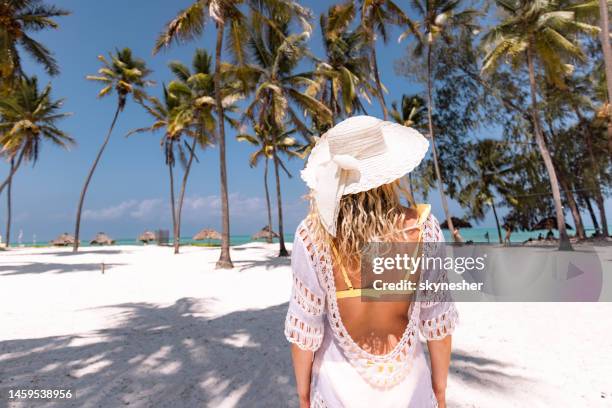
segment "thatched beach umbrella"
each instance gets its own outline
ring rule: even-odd
[[[93,240],[90,241],[90,245],[112,245],[116,242],[113,239],[106,234],[102,232],[98,232],[100,233],[97,233]]]
[[[264,226],[261,230],[252,236],[251,239],[254,240],[267,239],[271,232],[272,238],[278,238],[279,234],[273,231],[270,232],[269,228],[268,226]]]
[[[145,232],[141,234],[138,238],[138,242],[139,241],[146,244],[152,242],[156,240],[156,235],[154,232],[150,231],[145,231]]]
[[[74,244],[75,240],[73,236],[67,233],[63,233],[50,243],[54,246],[69,246]]]
[[[472,228],[472,226],[469,222],[459,218],[452,216],[454,217],[451,217],[453,225],[456,228]],[[446,220],[441,224],[441,228],[446,229],[448,229],[447,221]]]
[[[193,237],[193,240],[197,241],[206,240],[221,240],[222,238],[221,234],[218,232],[212,229],[204,229],[199,232]]]
[[[547,217],[542,219],[530,229],[533,230],[549,230],[556,229],[558,230],[557,218],[555,217]],[[566,223],[566,229],[573,229],[570,225]]]

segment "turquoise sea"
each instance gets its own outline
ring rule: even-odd
[[[478,227],[480,228],[470,228],[460,229],[461,234],[466,241],[471,240],[475,242],[487,242],[485,235],[488,231],[490,242],[494,243],[498,242],[497,228]],[[538,230],[534,231],[521,231],[513,232],[511,238],[511,242],[516,243],[522,243],[530,238],[537,239],[538,235],[546,236],[548,230]],[[250,235],[233,235],[230,240],[231,245],[241,245],[252,241]],[[194,241],[189,237],[184,237],[180,239],[183,245],[208,243],[213,244],[220,244],[220,241],[213,240],[205,241]],[[135,239],[121,238],[116,240],[116,245],[143,245]],[[32,242],[18,243],[14,242],[11,246],[23,246],[48,245],[49,241],[40,241],[36,243]],[[293,234],[285,234],[285,242],[293,242]],[[451,241],[451,237],[448,230],[442,230],[447,241]],[[587,236],[591,236],[595,230],[591,228],[586,228]],[[88,246],[88,242],[83,242],[82,246]],[[506,232],[502,230],[502,240]],[[558,235],[557,231],[553,231],[556,238]],[[570,235],[573,235],[573,230],[569,230]]]

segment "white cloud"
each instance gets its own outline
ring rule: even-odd
[[[163,204],[162,199],[157,198],[155,199],[146,199],[138,203],[135,207],[130,213],[130,216],[135,219],[144,220],[150,219],[157,216],[168,207]]]
[[[97,209],[88,209],[83,212],[83,218],[87,220],[105,221],[118,220],[129,218],[141,221],[153,220],[169,216],[170,205],[167,199],[155,198],[151,198],[138,201],[134,199],[124,201],[108,207]],[[215,194],[207,196],[195,196],[185,197],[183,208],[183,219],[206,221],[220,217],[221,211],[221,198]],[[265,200],[260,197],[251,197],[238,193],[232,193],[229,197],[230,210],[232,218],[249,218],[266,212]]]
[[[83,219],[90,220],[114,220],[122,218],[126,215],[125,214],[134,208],[138,205],[138,201],[134,200],[128,200],[112,206],[100,209],[86,209],[83,213]]]

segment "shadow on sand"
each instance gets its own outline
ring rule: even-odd
[[[215,318],[206,318],[208,301],[184,297],[168,308],[139,303],[111,306],[118,309],[124,322],[116,327],[80,336],[76,335],[4,341],[0,342],[0,391],[12,387],[43,388],[74,388],[78,399],[58,405],[40,403],[35,406],[110,407],[130,406],[136,407],[297,407],[289,348],[282,333],[286,304],[259,310],[239,311]],[[504,364],[491,359],[469,356],[457,350],[454,354],[451,376],[459,376],[463,384],[492,387],[494,392],[503,392]],[[5,399],[0,394],[0,407]]]
[[[59,274],[73,272],[97,272],[101,273],[102,269],[102,263],[96,263],[71,264],[38,262],[34,262],[32,263],[26,263],[15,265],[0,265],[0,276],[10,276],[30,274],[55,273]],[[105,271],[108,271],[114,267],[125,265],[120,263],[104,263],[104,267]]]

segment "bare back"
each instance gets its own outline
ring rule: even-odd
[[[410,300],[402,301],[398,300],[388,301],[363,301],[361,296],[337,299],[338,307],[342,321],[351,338],[364,350],[372,354],[381,355],[389,353],[398,344],[404,333],[408,324],[408,314],[411,304]],[[354,287],[361,288],[360,271],[356,265],[346,270]],[[414,209],[405,209],[406,223],[400,228],[408,228],[416,224],[418,215]],[[334,279],[337,290],[347,289],[340,268],[334,264]],[[415,228],[407,231],[405,241],[414,242],[418,239],[419,229]]]

